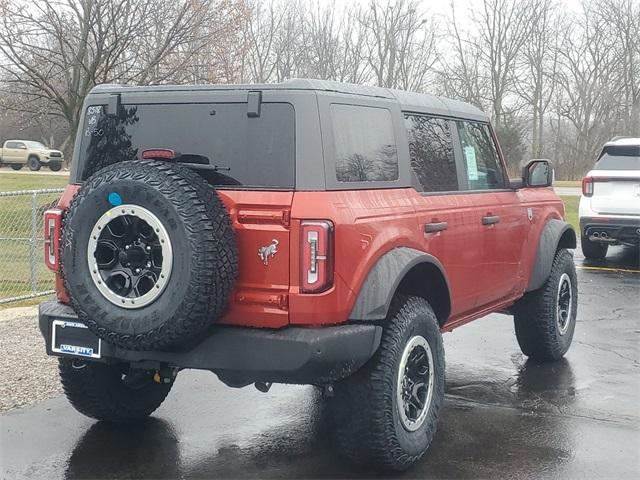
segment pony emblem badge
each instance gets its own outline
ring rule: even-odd
[[[277,247],[279,244],[278,240],[273,239],[271,244],[267,246],[260,247],[258,250],[258,255],[264,265],[267,266],[270,258],[274,258],[278,252]]]

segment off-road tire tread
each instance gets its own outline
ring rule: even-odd
[[[355,374],[336,385],[335,396],[332,400],[337,445],[340,452],[355,463],[389,470],[402,471],[412,466],[423,456],[435,435],[440,408],[444,399],[444,349],[436,316],[427,301],[421,298],[398,295],[392,302],[380,346],[370,361]],[[438,330],[436,349],[433,353],[435,362],[442,362],[437,374],[432,402],[433,418],[426,418],[428,440],[427,447],[417,455],[408,455],[398,442],[395,431],[393,405],[393,398],[396,394],[395,385],[396,367],[395,363],[401,356],[405,346],[403,334],[417,314],[427,315]]]
[[[563,357],[569,346],[565,347],[558,341],[556,319],[556,290],[562,273],[568,273],[574,288],[577,284],[577,279],[573,257],[567,249],[561,249],[556,252],[549,277],[541,288],[525,295],[514,308],[514,321],[516,337],[522,352],[530,358],[540,361],[555,361]],[[576,308],[574,304],[573,315],[577,314]],[[573,328],[570,333],[572,338]]]
[[[146,185],[152,186],[170,200],[178,211],[188,232],[192,251],[192,270],[198,274],[191,276],[187,292],[172,320],[143,334],[134,336],[107,331],[86,313],[82,305],[71,295],[70,302],[82,322],[100,337],[114,344],[133,350],[157,350],[187,342],[201,334],[218,318],[226,307],[237,276],[238,266],[238,255],[235,234],[226,208],[214,190],[200,175],[186,167],[159,161],[144,160],[123,162],[108,166],[93,175],[75,195],[63,219],[63,236],[61,244],[65,244],[65,228],[88,193],[105,183],[123,179],[143,180]],[[66,291],[70,291],[63,261],[61,271]]]
[[[129,389],[117,384],[119,373],[113,370],[114,366],[87,361],[82,369],[73,368],[74,359],[59,358],[59,374],[65,395],[76,410],[85,415],[94,419],[113,422],[131,422],[145,418],[154,412],[162,403],[171,389],[172,384],[161,384],[151,383],[147,386],[137,389]]]

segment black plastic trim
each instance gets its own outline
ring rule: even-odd
[[[270,382],[304,384],[327,384],[345,378],[353,373],[371,358],[379,346],[383,327],[369,324],[345,325],[318,328],[289,327],[277,330],[224,326],[215,326],[209,335],[188,351],[135,351],[123,349],[103,341],[101,361],[148,362],[157,362],[175,367],[212,370],[223,379],[234,379],[234,383]],[[56,301],[41,303],[39,310],[39,326],[45,341],[48,355],[64,356],[51,351],[50,338],[51,324],[54,319],[78,321],[77,315],[71,308]],[[80,356],[90,362],[95,360]]]

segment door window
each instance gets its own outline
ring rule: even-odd
[[[458,121],[457,125],[461,144],[463,160],[469,190],[484,190],[505,188],[505,174],[501,163],[488,125],[479,123]]]
[[[411,168],[417,180],[417,190],[425,192],[454,191],[459,190],[454,150],[451,132],[450,122],[444,119],[418,115],[405,115],[405,122],[409,144],[410,160]]]
[[[339,182],[394,181],[398,179],[398,163],[397,150],[390,111],[382,108],[336,104],[331,104],[331,113],[336,163],[336,177]]]

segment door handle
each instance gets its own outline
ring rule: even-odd
[[[500,217],[496,215],[495,216],[489,215],[487,216],[482,217],[482,225],[493,225],[499,223],[500,219]]]
[[[425,233],[433,233],[446,230],[448,227],[448,223],[446,222],[435,222],[433,223],[426,223],[424,229]]]

